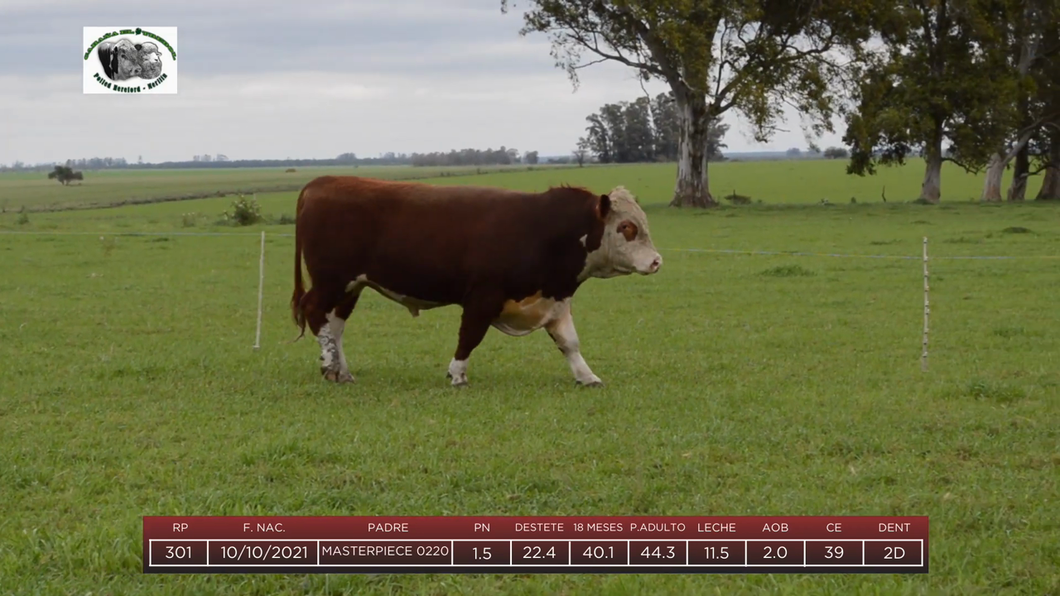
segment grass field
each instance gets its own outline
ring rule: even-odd
[[[414,319],[402,308],[366,291],[347,329],[346,350],[357,384],[334,386],[319,379],[317,346],[311,337],[290,345],[297,332],[289,312],[293,225],[223,227],[213,224],[232,197],[88,211],[0,215],[0,535],[0,594],[806,594],[1060,594],[1060,312],[1055,308],[1060,264],[1060,212],[1055,204],[983,205],[957,201],[958,194],[977,195],[975,180],[945,182],[943,206],[881,204],[876,180],[822,177],[830,162],[721,164],[715,192],[722,192],[726,175],[763,204],[688,213],[665,208],[673,178],[668,165],[591,168],[438,179],[437,183],[485,183],[537,189],[563,181],[605,189],[624,183],[641,196],[666,263],[658,276],[591,281],[579,291],[574,308],[584,356],[608,387],[578,391],[565,362],[544,333],[514,339],[492,330],[470,360],[468,389],[451,389],[444,372],[455,347],[459,308],[437,309]],[[930,515],[932,572],[925,576],[603,576],[146,576],[141,573],[141,515]],[[782,251],[919,257],[923,235],[932,240],[932,326],[930,370],[921,372],[922,264],[913,259],[745,254],[709,251]],[[261,229],[268,230],[262,349],[253,352]],[[888,170],[888,198],[917,191],[920,171]],[[295,192],[257,195],[267,215],[292,214]],[[827,197],[836,205],[782,205]],[[247,234],[197,238],[168,232]],[[976,255],[1019,257],[1007,260],[953,259]]]
[[[27,211],[52,210],[105,206],[117,204],[157,202],[223,194],[287,191],[299,188],[313,178],[327,173],[355,175],[391,179],[417,179],[435,176],[463,176],[485,172],[497,173],[526,172],[527,166],[438,167],[385,166],[367,167],[323,167],[295,168],[295,172],[286,172],[286,168],[248,168],[161,170],[117,170],[87,171],[83,182],[64,186],[41,172],[0,173],[0,206],[5,211],[20,211],[24,206]],[[539,169],[557,166],[534,166]]]
[[[623,184],[638,189],[648,202],[664,202],[671,198],[676,173],[675,164],[639,164],[615,166],[496,166],[439,168],[417,167],[299,168],[293,173],[285,173],[284,168],[114,171],[86,172],[85,182],[65,187],[41,173],[0,173],[0,206],[4,211],[53,210],[178,199],[219,193],[293,191],[317,176],[328,173],[397,179],[417,179],[445,175],[437,182],[453,184],[472,182],[538,191],[546,183]],[[903,168],[881,168],[876,176],[858,177],[845,174],[845,160],[809,160],[805,161],[760,161],[711,163],[711,190],[719,199],[734,192],[768,204],[815,203],[825,199],[833,203],[848,203],[853,196],[858,202],[881,203],[884,192],[889,202],[905,202],[919,197],[923,161],[913,160]],[[980,197],[983,180],[947,162],[943,170],[943,202],[967,202]],[[1027,197],[1033,199],[1041,185],[1041,175],[1030,179]],[[1009,171],[1003,181],[1006,190],[1012,175]]]

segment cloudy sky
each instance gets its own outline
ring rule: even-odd
[[[2,0],[0,12],[0,163],[58,161],[70,158],[108,156],[149,161],[185,160],[196,154],[225,154],[231,159],[303,157],[328,158],[351,151],[365,158],[389,151],[406,152],[507,146],[552,155],[568,154],[585,130],[585,117],[605,103],[634,99],[643,93],[630,68],[605,63],[583,71],[576,93],[565,73],[554,65],[546,35],[519,36],[521,8],[502,15],[499,0],[311,0],[179,0],[175,2],[131,2],[124,0]],[[83,26],[126,27],[178,26],[179,93],[175,95],[88,95],[82,94]],[[767,145],[756,144],[737,117],[730,113],[729,151],[779,150],[806,145],[795,113],[785,128]],[[657,82],[646,87],[652,95],[666,89]],[[824,146],[839,143],[835,135],[823,139]]]

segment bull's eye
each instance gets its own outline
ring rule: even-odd
[[[633,241],[636,237],[639,231],[636,225],[627,219],[619,224],[616,231],[621,234],[628,241]]]

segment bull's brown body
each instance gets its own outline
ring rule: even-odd
[[[571,362],[576,378],[585,384],[600,384],[580,356],[568,306],[577,288],[590,276],[604,277],[632,272],[632,265],[613,271],[610,261],[595,264],[590,255],[603,255],[609,220],[616,215],[612,199],[579,188],[559,187],[538,194],[483,187],[442,186],[351,177],[326,176],[314,179],[302,191],[297,202],[295,244],[295,286],[291,305],[296,322],[317,336],[322,348],[322,373],[332,381],[352,381],[341,346],[342,331],[364,288],[370,288],[407,307],[414,316],[424,309],[459,304],[463,310],[458,344],[449,372],[455,386],[466,382],[466,362],[491,325],[511,335],[522,335],[544,327],[571,361],[576,356],[581,371]],[[307,293],[303,288],[302,259],[313,285]],[[629,243],[629,226],[638,227],[628,218],[620,235]],[[645,220],[640,243],[650,247]],[[655,262],[643,274],[656,271],[661,261],[655,252]]]

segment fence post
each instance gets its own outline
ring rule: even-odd
[[[264,273],[265,237],[265,233],[264,229],[261,233],[260,255],[259,262],[259,288],[258,297],[257,320],[257,326],[255,342],[253,347],[254,351],[260,349],[260,342],[262,318],[263,289]]]
[[[929,302],[929,281],[928,258],[928,237],[923,237],[923,258],[924,304],[923,317],[924,315],[921,361],[922,371],[928,371],[928,349],[929,315],[930,311]]]

